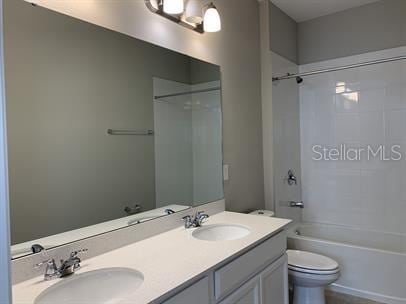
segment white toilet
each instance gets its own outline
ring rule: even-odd
[[[325,304],[324,287],[336,281],[340,275],[338,263],[332,259],[321,255],[305,251],[291,250],[287,250],[288,260],[288,266],[289,280],[293,287],[293,304]]]
[[[340,273],[338,263],[332,259],[321,255],[305,251],[293,250],[287,250],[288,260],[288,268],[289,280],[293,288],[293,304],[325,304],[324,287],[338,280]],[[274,213],[268,210],[257,210],[250,213],[250,214],[263,216],[273,217]]]

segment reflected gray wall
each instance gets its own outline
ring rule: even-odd
[[[298,31],[299,61],[302,64],[353,55],[406,45],[406,1],[402,0],[383,0],[374,3],[351,9],[311,20],[299,23]]]
[[[11,303],[11,288],[10,259],[9,216],[9,207],[7,185],[7,167],[6,152],[5,111],[4,85],[3,60],[3,1],[0,0],[0,270],[0,304],[6,304]]]
[[[106,129],[153,129],[152,76],[190,83],[191,63],[189,57],[39,7],[34,7],[22,1],[6,1],[5,16],[6,85],[7,93],[8,137],[12,226],[12,244],[93,224],[123,216],[123,206],[140,203],[145,211],[154,208],[154,137],[106,136]],[[201,77],[206,78],[214,77],[208,72]],[[194,69],[199,68],[199,62],[193,62]]]

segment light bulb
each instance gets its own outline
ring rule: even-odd
[[[163,5],[163,9],[165,13],[170,14],[182,14],[184,10],[184,1],[182,0],[164,0]]]
[[[221,30],[221,21],[220,16],[216,8],[213,3],[210,3],[204,15],[203,28],[205,32],[217,32]]]
[[[196,24],[200,24],[203,20],[202,11],[202,1],[200,0],[188,0],[186,4],[185,13],[185,20],[190,23]]]

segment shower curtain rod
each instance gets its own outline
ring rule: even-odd
[[[347,65],[343,66],[317,70],[307,72],[292,74],[288,73],[288,74],[283,76],[273,77],[272,79],[273,83],[275,81],[284,80],[288,79],[314,75],[324,73],[342,70],[366,66],[378,64],[390,62],[401,60],[405,60],[406,56],[399,56],[397,57],[393,57],[389,58],[370,61],[365,62],[361,63]]]
[[[172,97],[186,95],[197,93],[207,92],[220,90],[222,88],[218,87],[214,87],[214,88],[203,89],[191,91],[185,92],[183,92],[171,94],[156,96],[154,96],[154,99],[160,99],[170,97]]]

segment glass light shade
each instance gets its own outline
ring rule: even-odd
[[[182,14],[184,10],[184,0],[164,0],[163,3],[163,11],[168,14]]]
[[[220,16],[216,8],[213,4],[210,4],[204,15],[203,26],[203,28],[205,32],[217,32],[221,30],[221,21]]]
[[[185,20],[190,23],[196,24],[200,24],[203,21],[202,10],[203,5],[201,0],[188,0],[186,4],[185,15]]]

